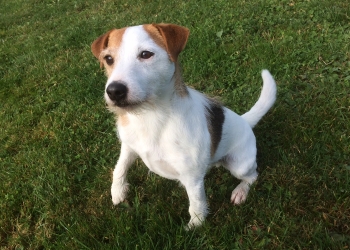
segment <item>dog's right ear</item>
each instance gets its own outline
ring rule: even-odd
[[[92,44],[91,46],[91,50],[93,54],[100,62],[100,65],[102,69],[103,64],[101,60],[100,55],[103,50],[108,47],[108,43],[110,34],[113,30],[111,30],[97,38]]]

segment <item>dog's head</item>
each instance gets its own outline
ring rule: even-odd
[[[184,90],[176,86],[176,67],[179,54],[185,47],[189,34],[189,30],[184,27],[172,24],[148,24],[144,25],[111,30],[98,38],[93,42],[91,48],[94,55],[100,62],[101,66],[105,67],[108,79],[105,90],[105,98],[107,103],[110,108],[116,107],[125,109],[134,107],[146,102],[152,102],[158,99],[166,98],[170,94],[177,91],[180,95],[185,93]]]

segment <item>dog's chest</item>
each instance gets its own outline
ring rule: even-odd
[[[148,126],[144,123],[134,123],[134,122],[125,127],[118,127],[120,140],[127,145],[138,154],[148,168],[153,172],[163,177],[170,179],[178,179],[180,173],[178,168],[179,164],[176,158],[180,154],[176,139],[167,131],[156,126],[152,127]]]
[[[150,140],[139,140],[138,143],[133,143],[132,147],[139,156],[143,161],[148,168],[153,172],[163,177],[170,179],[178,179],[179,173],[177,167],[182,164],[176,164],[176,161],[174,161],[172,156],[177,154],[176,150],[170,149],[169,150],[169,146],[161,143],[150,143]]]

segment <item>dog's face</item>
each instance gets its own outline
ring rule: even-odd
[[[108,79],[106,84],[105,93],[105,98],[108,105],[111,109],[130,109],[146,102],[151,103],[155,100],[164,98],[175,89],[173,81],[177,59],[179,54],[185,46],[189,33],[188,29],[180,26],[169,24],[149,24],[112,30],[96,39],[91,46],[93,54],[99,59],[101,64],[105,67]]]

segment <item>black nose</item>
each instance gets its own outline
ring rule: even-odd
[[[127,95],[128,90],[125,84],[121,82],[117,81],[116,81],[109,84],[106,90],[106,92],[111,100],[117,102],[119,102],[125,100]]]

